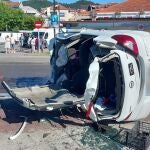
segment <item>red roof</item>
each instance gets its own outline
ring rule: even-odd
[[[56,4],[56,7],[59,6],[59,10],[68,10],[70,9],[62,5],[58,4],[57,6]]]
[[[99,12],[128,12],[143,11],[150,11],[150,0],[125,0],[127,1],[117,4],[116,4],[107,8],[103,8],[99,9]]]
[[[90,14],[90,12],[86,11],[82,11],[78,12],[78,15],[81,16],[89,16]]]
[[[5,2],[6,4],[7,5],[11,7],[19,7],[20,3],[18,2]]]

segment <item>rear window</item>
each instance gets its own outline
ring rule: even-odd
[[[32,35],[36,37],[38,37],[38,32],[32,32]],[[39,32],[39,36],[42,37],[43,37],[45,32]]]
[[[44,39],[47,39],[48,37],[48,33],[46,33],[44,37]]]

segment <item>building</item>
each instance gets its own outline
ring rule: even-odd
[[[19,2],[14,2],[6,1],[5,4],[10,7],[13,8],[19,8],[20,4]]]
[[[41,16],[40,12],[33,8],[29,6],[24,6],[21,2],[19,6],[19,7],[25,14],[37,16]]]
[[[93,20],[93,16],[97,15],[96,16],[96,20],[101,19],[109,19],[114,18],[118,19],[125,18],[123,19],[146,18],[150,18],[150,5],[149,0],[127,0],[121,3],[113,3],[101,5],[94,5],[95,8],[93,12],[93,10],[92,5],[87,8],[87,10],[82,10],[78,11],[77,16],[76,14],[76,19],[79,20]]]
[[[59,4],[57,5],[56,6],[55,10],[56,12],[59,16],[60,21],[73,21],[75,16],[73,15],[75,15],[75,11],[74,10],[70,10],[70,9],[65,7],[65,6]],[[51,6],[49,7],[45,8],[47,9],[43,9],[43,13],[47,15],[47,17],[50,17],[53,12],[53,6]]]
[[[5,4],[12,8],[20,9],[25,13],[31,15],[37,16],[41,16],[40,12],[39,12],[35,9],[29,6],[25,6],[21,3],[19,2],[15,2],[7,1],[9,2],[5,2]]]
[[[104,18],[104,16],[105,16],[109,18],[114,18],[112,17],[119,18],[150,18],[150,5],[149,0],[126,0],[125,2],[119,3],[106,8],[99,8],[97,11],[97,18]]]

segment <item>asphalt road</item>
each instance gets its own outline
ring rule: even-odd
[[[20,85],[25,86],[31,86],[37,84],[42,84],[46,83],[49,77],[50,69],[49,60],[49,56],[21,56],[17,54],[12,54],[14,55],[1,55],[0,58],[0,79],[5,80],[9,85],[14,86],[19,86],[20,88]],[[0,85],[0,92],[4,92],[3,88]]]

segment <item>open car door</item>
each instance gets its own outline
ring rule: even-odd
[[[41,110],[46,111],[44,110],[50,111],[54,109],[59,109],[65,107],[71,107],[78,104],[83,104],[83,96],[79,96],[72,93],[61,85],[63,80],[67,79],[67,77],[62,72],[71,61],[76,62],[76,56],[78,52],[78,50],[76,50],[80,44],[79,45],[80,39],[80,34],[78,33],[62,33],[57,35],[57,45],[51,59],[52,71],[51,80],[52,85],[36,86],[20,88],[10,88],[5,81],[2,81],[2,85],[12,98],[21,105],[27,108],[34,110]],[[55,78],[55,82],[52,82],[54,80],[53,77]],[[71,67],[69,68],[75,68],[70,65]]]
[[[96,57],[95,58],[91,65],[90,64],[89,71],[90,75],[86,85],[86,88],[84,96],[85,102],[85,106],[87,110],[87,117],[89,117],[94,121],[98,121],[106,119],[110,119],[118,121],[128,121],[135,120],[134,115],[134,110],[136,110],[136,107],[138,103],[140,88],[140,79],[138,67],[135,57],[123,51],[119,50],[111,50],[110,53],[103,57],[102,58]]]
[[[13,99],[21,105],[29,109],[33,110],[37,110],[50,111],[55,109],[59,109],[65,107],[70,107],[74,105],[81,104],[83,104],[83,98],[80,98],[70,93],[69,92],[68,90],[64,89],[57,90],[47,85],[43,86],[35,86],[31,87],[17,88],[11,89],[4,80],[3,82],[2,80],[2,84],[5,89]]]

